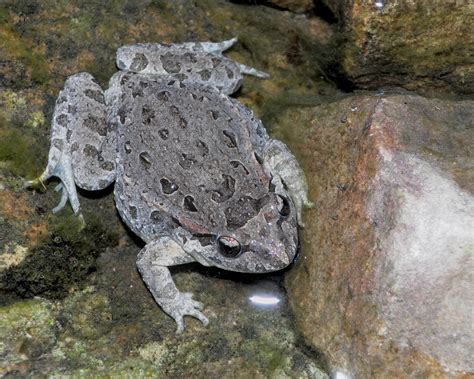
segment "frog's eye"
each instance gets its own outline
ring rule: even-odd
[[[290,215],[290,206],[289,202],[287,198],[280,195],[277,195],[278,201],[278,210],[281,216],[286,217]]]
[[[227,236],[220,236],[217,240],[218,247],[219,251],[224,257],[229,258],[234,258],[238,256],[241,252],[241,246],[239,242],[235,239],[231,237]]]

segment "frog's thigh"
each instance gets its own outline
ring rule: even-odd
[[[90,74],[86,73],[79,73],[68,78],[61,96],[66,99],[58,106],[58,116],[68,120],[66,124],[67,131],[66,138],[69,147],[75,183],[80,187],[87,190],[97,190],[105,188],[115,180],[115,131],[107,122],[107,109],[103,91]]]
[[[271,173],[275,177],[281,180],[284,184],[296,207],[298,223],[302,226],[302,210],[303,206],[310,207],[314,205],[308,199],[308,188],[304,174],[296,159],[285,144],[278,140],[269,140],[264,148],[263,156],[264,166],[267,172]]]
[[[206,317],[199,311],[203,308],[202,304],[192,299],[192,293],[181,293],[176,287],[170,273],[168,266],[178,265],[193,262],[195,261],[193,257],[184,251],[183,246],[168,236],[163,236],[147,244],[140,252],[137,258],[137,267],[143,279],[155,300],[162,309],[176,321],[178,325],[177,332],[182,332],[184,329],[184,322],[183,317],[186,315],[194,317],[198,319],[207,326],[208,321]]]

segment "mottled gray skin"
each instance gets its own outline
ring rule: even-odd
[[[274,271],[286,267],[294,258],[298,244],[297,228],[303,205],[310,206],[304,176],[294,157],[283,143],[269,138],[262,124],[248,108],[226,95],[239,87],[243,72],[263,77],[267,75],[227,59],[220,54],[237,41],[233,39],[219,43],[189,43],[171,46],[155,44],[127,46],[117,50],[117,66],[123,70],[113,76],[105,93],[88,73],[79,73],[68,78],[56,104],[48,166],[39,181],[55,176],[62,180],[57,190],[62,192],[60,203],[53,211],[59,211],[69,200],[75,213],[81,215],[75,186],[89,190],[103,189],[115,181],[115,201],[120,215],[130,229],[147,243],[137,258],[137,266],[150,291],[163,310],[176,320],[179,332],[184,330],[183,315],[194,316],[207,325],[208,321],[201,311],[202,304],[193,300],[191,294],[178,292],[167,267],[196,261],[206,266],[214,266],[233,271],[255,273]]]

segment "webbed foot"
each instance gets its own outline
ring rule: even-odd
[[[46,170],[37,178],[25,183],[25,188],[35,188],[33,189],[41,188],[46,190],[45,181],[54,176],[59,178],[62,181],[55,187],[55,191],[61,193],[60,202],[52,209],[52,213],[56,213],[63,209],[67,202],[68,199],[74,212],[84,224],[84,220],[81,211],[75,184],[71,165],[68,159],[62,156],[58,159],[53,147]]]
[[[178,292],[177,296],[171,299],[161,298],[158,301],[163,310],[175,320],[177,324],[177,333],[182,333],[185,329],[184,316],[191,316],[201,321],[206,326],[208,325],[209,321],[201,311],[204,305],[200,302],[192,299],[192,293],[184,293]]]

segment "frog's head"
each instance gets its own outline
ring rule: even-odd
[[[262,273],[276,271],[287,267],[293,260],[296,254],[298,241],[296,215],[294,204],[289,196],[271,193],[260,200],[258,214],[246,220],[244,207],[235,207],[234,213],[227,212],[227,229],[211,236],[195,236],[204,248],[198,254],[197,260],[204,264],[232,271],[254,273]],[[244,220],[239,222],[239,218]]]

